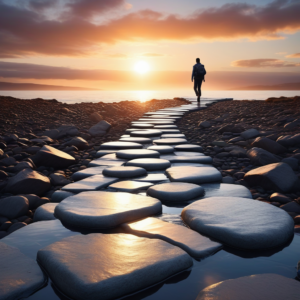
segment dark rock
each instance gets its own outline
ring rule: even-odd
[[[98,123],[103,120],[103,118],[99,113],[95,112],[89,115],[89,119],[93,122]]]
[[[0,227],[0,231],[7,231],[12,224],[12,222],[8,221],[4,222]]]
[[[241,137],[246,140],[250,139],[255,138],[260,135],[259,131],[256,129],[249,129],[241,133]]]
[[[4,179],[8,178],[8,174],[4,171],[0,170],[0,180],[6,180]]]
[[[266,165],[279,162],[280,160],[271,153],[263,149],[254,147],[254,148],[251,149],[247,151],[247,156],[250,160],[252,164],[257,165]]]
[[[56,140],[59,135],[59,131],[57,129],[53,129],[51,130],[47,130],[42,134],[45,136],[51,137],[49,138]]]
[[[291,202],[290,202],[281,206],[280,208],[288,212],[293,212],[299,214],[300,214],[300,205],[297,203],[293,201]]]
[[[284,204],[288,203],[292,201],[293,200],[288,197],[280,193],[273,193],[270,197],[270,201],[273,202],[278,202],[282,204]]]
[[[13,219],[21,216],[27,214],[29,206],[29,202],[28,201],[25,197],[21,196],[13,196],[9,197],[0,199],[0,215],[9,219]]]
[[[79,149],[82,150],[83,150],[89,147],[89,145],[87,141],[80,137],[75,137],[73,138],[69,141],[64,144],[64,146],[74,146]]]
[[[208,128],[212,126],[212,124],[208,121],[202,121],[204,122],[200,122],[199,125],[200,127],[204,128]]]
[[[294,173],[291,167],[284,163],[275,163],[254,169],[250,171],[245,175],[244,180],[251,186],[260,186],[267,190],[274,190],[280,192],[288,192],[292,189],[294,184],[298,179],[298,178]]]
[[[32,194],[41,195],[45,193],[51,187],[49,178],[38,172],[30,169],[25,169],[21,171],[18,174],[13,177],[9,178],[8,182],[5,189],[7,193],[8,192],[14,194]]]
[[[244,128],[243,127],[238,125],[231,124],[229,125],[225,125],[220,128],[217,132],[221,133],[228,132],[236,133],[240,133],[244,131]]]
[[[276,154],[280,154],[288,151],[287,150],[285,147],[278,143],[266,137],[259,137],[254,140],[254,141],[251,145],[253,146],[251,147],[256,147],[261,148],[271,153]]]
[[[3,165],[1,166],[6,166],[15,165],[16,163],[16,162],[15,158],[11,157],[6,157],[8,158],[1,159],[0,162],[0,166]]]
[[[299,163],[297,159],[295,158],[290,157],[282,159],[281,163],[282,162],[287,164],[294,170],[298,170],[299,166]]]
[[[89,134],[95,137],[99,136],[103,136],[104,135],[110,130],[111,126],[111,124],[103,120],[98,123],[90,128],[88,132],[89,132]]]
[[[56,169],[66,168],[67,167],[75,163],[75,158],[68,154],[52,147],[50,146],[44,145],[41,150],[37,152],[33,160],[36,165],[41,166],[52,167]]]
[[[50,202],[50,200],[46,198],[40,198],[40,197],[33,194],[24,194],[20,195],[28,199],[29,203],[29,210],[34,210],[40,206],[42,205]]]
[[[51,183],[55,186],[63,186],[70,183],[71,181],[65,178],[66,177],[62,174],[56,173],[54,173],[50,175]]]
[[[17,230],[26,226],[27,226],[27,224],[23,222],[17,222],[10,226],[7,232],[9,234]]]

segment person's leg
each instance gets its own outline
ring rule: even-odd
[[[199,85],[199,91],[198,92],[199,100],[200,102],[200,98],[202,94],[201,89],[202,84],[202,80],[200,80]]]
[[[197,79],[194,78],[194,90],[197,97],[198,97],[197,83]]]
[[[197,82],[197,100],[199,103],[200,99],[200,97],[201,93],[200,95],[201,91],[201,80],[198,79]]]

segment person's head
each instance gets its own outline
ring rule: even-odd
[[[200,58],[196,58],[196,63],[200,63]]]

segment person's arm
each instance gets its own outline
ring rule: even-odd
[[[192,80],[193,83],[194,73],[194,68],[193,66],[192,76],[191,80]]]

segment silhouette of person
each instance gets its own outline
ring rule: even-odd
[[[201,91],[202,81],[206,81],[205,80],[206,71],[204,65],[201,64],[199,58],[196,59],[196,63],[193,67],[192,78],[192,83],[194,80],[194,90],[196,94],[197,98],[197,102],[200,103]]]

